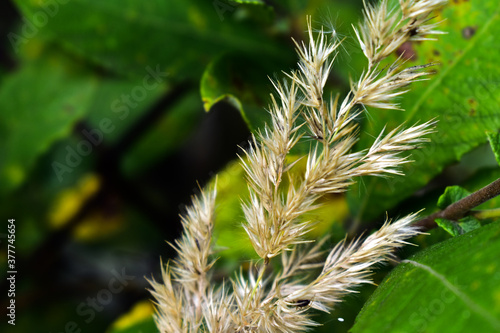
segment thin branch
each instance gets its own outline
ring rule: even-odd
[[[443,218],[456,221],[470,214],[472,209],[489,200],[499,195],[500,193],[500,179],[497,180],[479,190],[460,200],[452,204],[443,210],[432,214],[425,218],[416,222],[415,225],[422,227],[426,230],[429,230],[436,227],[435,219],[439,218]]]

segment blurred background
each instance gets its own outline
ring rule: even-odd
[[[194,194],[218,173],[221,199],[217,236],[218,246],[235,246],[221,255],[216,278],[233,272],[241,261],[254,256],[247,242],[241,243],[236,235],[244,237],[242,230],[235,227],[242,219],[238,206],[245,187],[236,156],[247,144],[251,132],[267,120],[266,108],[272,87],[267,76],[281,78],[281,72],[295,67],[297,59],[291,38],[304,40],[306,15],[313,15],[313,25],[324,29],[336,38],[345,38],[328,85],[331,91],[347,92],[350,76],[360,74],[365,63],[353,37],[351,25],[361,20],[361,0],[257,0],[253,1],[199,0],[170,1],[164,0],[12,0],[0,2],[0,182],[2,318],[0,328],[1,332],[154,332],[147,279],[160,278],[160,257],[166,262],[174,253],[166,242],[173,242],[181,232],[178,215]],[[386,203],[385,197],[402,185],[398,180],[378,188],[380,201],[367,204],[382,208],[362,216],[364,181],[351,198],[333,195],[318,216],[325,221],[316,234],[334,231],[332,243],[344,237],[345,232],[355,230],[361,222],[382,221],[384,209],[390,209],[397,214],[432,206],[446,185],[467,181],[482,168],[496,168],[484,181],[498,177],[498,169],[490,149],[480,139],[470,147],[477,149],[463,162],[456,164],[461,155],[449,159],[423,178],[434,180],[416,195],[420,201],[409,199],[398,205]],[[16,327],[7,325],[3,315],[9,300],[5,298],[7,262],[7,219],[15,219],[16,313]],[[333,315],[325,319],[324,331],[347,331],[364,301],[375,287],[368,286],[358,295],[353,296]],[[420,64],[434,60],[422,55]],[[377,282],[390,267],[378,273]],[[438,231],[431,237],[445,237]]]

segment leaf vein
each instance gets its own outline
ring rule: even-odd
[[[439,273],[429,266],[423,264],[412,260],[403,260],[402,263],[408,263],[418,268],[420,268],[428,272],[433,276],[439,280],[444,286],[454,293],[457,297],[461,299],[464,304],[469,307],[472,311],[476,313],[488,321],[490,325],[497,329],[500,329],[500,321],[489,313],[488,311],[475,302],[468,296],[447,280],[445,276]]]
[[[436,77],[428,87],[421,95],[411,110],[407,111],[409,114],[407,118],[407,122],[414,117],[424,102],[428,100],[429,96],[436,91],[436,87],[441,84],[442,81],[461,60],[472,50],[476,48],[479,41],[481,41],[481,37],[489,31],[490,26],[494,26],[493,23],[498,19],[498,15],[490,15],[490,19],[486,22],[480,32],[476,33],[473,40],[467,46],[462,53],[458,54],[453,60],[448,67],[443,68],[442,72]]]

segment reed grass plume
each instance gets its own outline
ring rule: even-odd
[[[285,80],[272,82],[276,91],[270,106],[271,122],[253,136],[250,147],[241,158],[250,190],[250,197],[242,204],[245,218],[243,226],[260,260],[248,271],[243,271],[216,287],[211,280],[211,268],[214,263],[212,237],[216,188],[205,189],[195,198],[182,219],[184,233],[174,246],[179,256],[163,268],[163,282],[152,281],[152,293],[156,300],[156,322],[160,332],[303,332],[319,324],[310,319],[313,309],[329,312],[347,294],[354,292],[360,284],[371,283],[370,275],[375,266],[392,258],[394,249],[405,245],[407,239],[420,233],[412,224],[417,217],[414,213],[393,222],[388,221],[377,231],[366,238],[349,243],[343,241],[325,254],[321,250],[324,241],[314,242],[307,236],[314,224],[303,216],[318,207],[318,200],[326,194],[345,192],[358,176],[386,176],[401,173],[400,166],[411,161],[402,152],[417,148],[434,128],[431,121],[381,132],[368,149],[359,151],[353,149],[360,131],[355,120],[367,107],[382,109],[399,109],[395,98],[407,92],[410,83],[424,79],[429,73],[426,65],[402,69],[401,58],[385,69],[379,64],[408,40],[427,40],[440,33],[429,19],[431,13],[445,4],[446,0],[400,0],[398,8],[390,8],[385,0],[376,5],[364,4],[364,20],[353,29],[368,63],[364,71],[352,84],[350,92],[343,99],[338,96],[325,98],[324,89],[341,42],[332,33],[314,32],[308,17],[308,43],[294,41],[299,58],[298,69],[286,74]],[[292,149],[302,139],[315,140],[308,154],[305,172],[291,176],[289,171],[294,165],[286,160]],[[271,260],[280,262],[280,270],[269,264]],[[282,181],[289,176],[289,182]]]

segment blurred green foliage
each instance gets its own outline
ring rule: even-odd
[[[84,332],[153,332],[152,309],[143,303],[150,298],[146,278],[159,278],[160,254],[166,260],[174,254],[163,240],[172,242],[180,233],[178,214],[198,187],[213,181],[213,176],[220,170],[216,243],[221,250],[216,277],[233,273],[241,262],[255,256],[240,225],[243,217],[239,203],[247,195],[243,172],[236,158],[239,146],[245,147],[249,134],[265,124],[272,86],[267,77],[279,78],[297,63],[291,38],[304,40],[306,15],[312,15],[314,27],[324,26],[345,38],[326,89],[344,94],[349,88],[349,77],[359,77],[365,63],[350,28],[361,19],[361,1],[291,0],[276,1],[56,0],[13,0],[2,4],[0,68],[0,217],[16,219],[16,263],[19,273],[16,288],[17,320],[14,332],[58,332],[74,329]],[[387,210],[391,217],[426,208],[429,212],[441,208],[435,203],[448,185],[459,184],[471,193],[499,177],[500,171],[487,141],[487,131],[496,155],[500,117],[497,98],[499,87],[499,6],[497,1],[452,1],[437,17],[446,33],[437,42],[411,43],[405,67],[434,62],[436,73],[428,82],[417,82],[400,101],[406,112],[367,110],[367,119],[360,119],[362,137],[357,146],[367,147],[381,128],[436,119],[438,124],[430,142],[413,155],[414,162],[403,169],[408,176],[388,179],[361,179],[346,196],[330,196],[310,218],[321,221],[313,238],[331,232],[331,246],[346,234],[380,225]],[[484,227],[441,244],[458,258],[447,258],[433,247],[421,253],[436,264],[435,269],[464,265],[460,256],[464,248],[483,257],[477,272],[461,272],[465,279],[481,278],[492,287],[499,270],[487,263],[491,249],[497,249],[496,224]],[[393,283],[402,291],[388,295],[397,303],[414,287],[405,275],[406,264],[390,275],[362,312],[355,328],[358,332],[371,331],[372,321],[389,328],[393,323],[384,311],[391,311],[391,305],[374,312],[374,306]],[[351,328],[361,307],[376,287],[366,286],[339,306],[331,315],[322,315],[319,332],[345,332]],[[401,253],[403,257],[451,237],[440,228],[414,240],[422,247]],[[109,284],[123,268],[131,277],[117,293]],[[466,297],[491,306],[482,288],[468,288]],[[426,292],[414,294],[416,308],[405,298],[407,315],[429,300]],[[1,277],[5,287],[6,245],[1,237]],[[454,319],[452,305],[443,320],[428,327],[436,327]],[[422,287],[433,282],[433,277],[418,271]],[[498,208],[500,201],[496,198],[478,208]],[[378,272],[374,281],[381,282],[390,267]],[[2,319],[0,331],[11,332],[11,327]],[[457,332],[471,324],[465,322],[456,324]],[[490,315],[498,317],[498,307],[493,306]],[[479,240],[461,241],[474,234]]]

